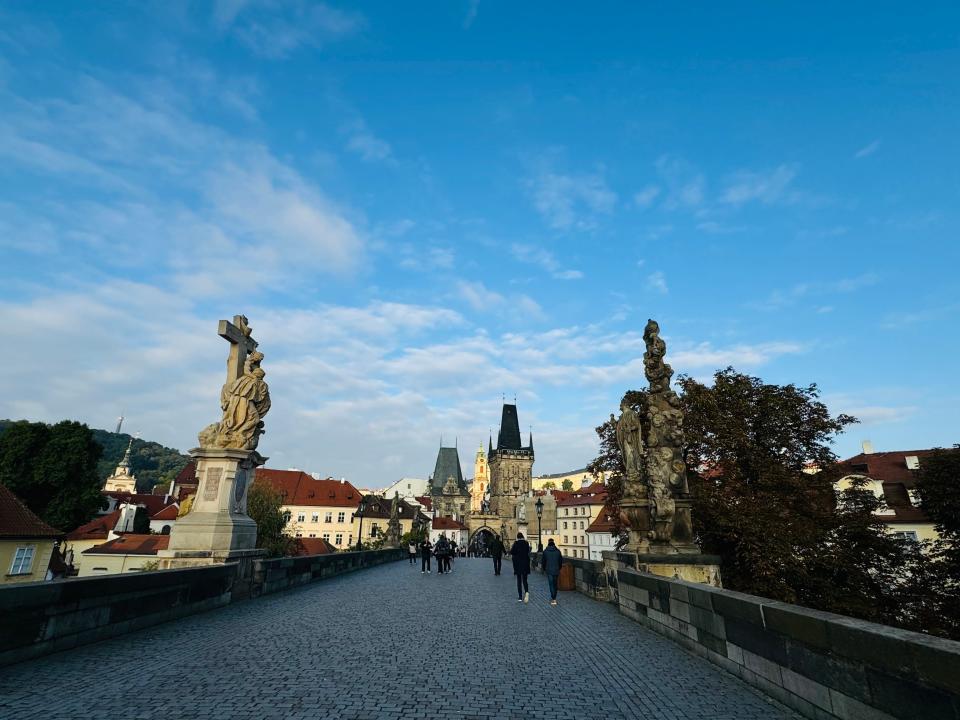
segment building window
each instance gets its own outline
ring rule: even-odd
[[[34,546],[21,546],[16,549],[9,574],[12,575],[25,575],[32,573],[32,566],[35,548]]]
[[[301,513],[300,512],[297,516],[297,522],[304,522],[305,520],[305,514]]]
[[[316,534],[315,533],[311,533],[307,535],[309,536],[307,537],[311,538],[315,538],[316,536]]]
[[[563,536],[563,540],[564,544],[567,544],[568,542],[568,536]]]
[[[580,529],[584,529],[584,521],[580,521],[580,526],[579,524]]]
[[[899,531],[890,533],[891,537],[902,542],[918,542],[918,533],[915,531]]]
[[[372,526],[370,533],[370,537],[377,537],[379,533],[379,526],[376,522]]]
[[[337,533],[335,537],[335,545],[339,546],[341,545],[343,541],[343,537],[342,533]]]
[[[314,512],[311,516],[311,523],[315,523],[319,522],[319,514]]]
[[[322,535],[322,539],[325,541],[329,542],[330,536],[330,534],[328,533],[323,533]]]
[[[563,529],[567,529],[567,523],[565,520],[563,523]]]
[[[303,534],[299,532],[295,534],[296,539],[297,538],[302,538]]]
[[[569,513],[569,509],[568,508],[564,508],[564,514],[566,517]]]
[[[338,513],[337,522],[340,523],[344,523],[345,521],[345,513],[346,512],[342,511]]]
[[[328,523],[332,522],[332,512],[328,512],[326,513],[325,514],[325,518],[324,523]]]
[[[352,546],[352,532],[348,537],[348,546]]]

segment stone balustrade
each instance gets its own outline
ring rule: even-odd
[[[603,562],[565,558],[574,568],[578,591],[616,604],[621,613],[719,666],[809,718],[878,719],[923,717],[927,720],[960,720],[960,643],[719,588],[660,577],[624,567],[621,556],[609,552]]]
[[[247,563],[230,563],[192,568],[88,577],[51,582],[26,583],[0,587],[0,666],[6,665],[130,632],[145,627],[223,606],[252,596],[273,593],[348,572],[406,558],[405,548],[289,558],[257,559]]]

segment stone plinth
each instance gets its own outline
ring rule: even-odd
[[[191,511],[175,523],[171,533],[168,549],[157,554],[161,567],[179,567],[212,564],[263,555],[262,551],[256,550],[257,527],[255,522],[246,513],[247,491],[254,478],[255,468],[267,460],[254,451],[217,448],[197,448],[189,452],[197,463],[198,488]]]
[[[721,556],[698,553],[674,553],[660,554],[652,552],[643,553],[625,552],[602,552],[604,568],[613,571],[631,569],[670,579],[676,579],[718,587],[722,587],[720,569]]]

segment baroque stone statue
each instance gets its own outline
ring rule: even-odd
[[[244,316],[236,316],[234,325],[223,322],[221,334],[233,344],[228,362],[227,382],[222,386],[220,406],[223,414],[220,422],[209,425],[199,433],[200,446],[205,448],[256,450],[260,436],[264,431],[264,417],[272,406],[268,386],[264,379],[266,373],[260,366],[264,355],[255,349],[257,345],[251,336],[251,330]]]
[[[639,480],[642,469],[642,460],[644,452],[644,447],[641,424],[638,416],[624,400],[620,404],[621,416],[616,422],[616,439],[621,452],[628,480],[634,481]]]

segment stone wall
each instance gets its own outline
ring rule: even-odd
[[[393,549],[303,557],[256,560],[249,566],[252,577],[238,577],[240,565],[235,563],[192,568],[80,578],[61,581],[28,583],[0,587],[0,666],[6,665],[130,632],[152,625],[223,606],[248,597],[280,591],[333,576],[405,558],[406,550]]]
[[[667,579],[623,567],[605,570],[602,562],[564,558],[576,568],[578,589],[596,598],[603,574],[608,588],[602,596],[618,605],[620,612],[648,628],[670,638],[809,718],[891,718],[960,719],[960,643],[700,584]]]

